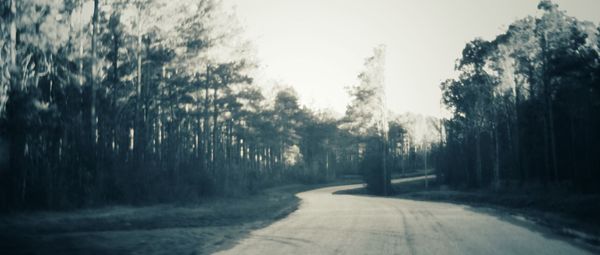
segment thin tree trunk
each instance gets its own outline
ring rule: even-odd
[[[542,53],[544,58],[543,60],[542,73],[543,77],[542,79],[543,97],[545,108],[546,114],[546,118],[547,135],[546,133],[547,142],[550,148],[548,149],[549,165],[546,165],[552,168],[552,172],[554,181],[558,181],[558,172],[556,154],[555,134],[554,123],[554,116],[552,102],[552,96],[551,83],[547,69],[548,62],[547,58],[548,52],[547,53],[548,44],[546,31],[544,31],[542,42]]]
[[[20,100],[18,96],[20,89],[18,85],[17,48],[17,36],[16,19],[17,15],[16,0],[12,0],[10,4],[10,71],[9,98],[6,106],[7,110],[8,124],[10,125],[8,138],[9,142],[9,177],[6,181],[10,188],[10,193],[5,195],[10,204],[15,205],[17,201],[17,194],[19,177],[22,170],[23,156],[25,147],[26,139],[25,133],[19,125],[20,118],[18,112]],[[11,102],[14,102],[17,107],[11,106]]]
[[[218,115],[217,96],[217,92],[218,92],[216,84],[215,85],[213,91],[213,116],[212,148],[212,153],[211,151],[212,159],[212,169],[214,174],[216,174],[217,160],[217,156],[218,148],[217,142],[218,120]]]
[[[482,182],[482,166],[481,147],[481,136],[478,130],[475,136],[476,160],[476,178],[477,186],[481,188]]]
[[[98,166],[98,153],[97,149],[98,135],[96,108],[96,85],[97,57],[97,46],[98,24],[98,0],[94,0],[94,5],[92,21],[91,55],[91,59],[92,63],[91,67],[90,88],[91,97],[90,106],[90,111],[89,150],[89,159],[90,171],[95,175],[95,180],[97,187],[103,187],[102,182],[103,178],[97,170]]]
[[[112,64],[112,73],[113,71],[112,83],[113,93],[111,93],[111,110],[116,110],[117,93],[115,93],[119,79],[118,63],[119,39],[118,35],[113,29],[112,33],[113,37],[112,46],[113,55],[111,60]],[[111,137],[110,141],[115,144],[119,144],[118,143],[117,133],[118,125],[112,128]],[[111,147],[111,152],[115,155],[115,148]],[[112,123],[116,123],[116,121],[112,119]],[[120,152],[117,149],[116,153]]]
[[[97,55],[97,46],[98,24],[98,18],[99,14],[98,5],[99,0],[94,0],[94,6],[92,22],[92,37],[91,41],[92,61],[92,68],[90,84],[91,92],[91,101],[90,112],[91,128],[90,132],[92,140],[91,142],[92,146],[92,153],[95,153],[95,145],[97,141],[97,134],[96,136],[97,129],[96,106],[96,89]]]
[[[209,105],[209,90],[211,79],[210,65],[207,65],[206,70],[206,77],[204,103],[204,114],[203,135],[203,139],[204,143],[203,150],[203,155],[204,169],[212,171],[209,162],[212,163],[212,161],[208,154],[211,152],[211,145],[209,139],[209,111],[208,113]],[[213,177],[214,179],[214,174]]]
[[[204,164],[202,156],[203,150],[200,148],[205,146],[202,144],[204,143],[202,135],[203,131],[202,126],[202,116],[201,107],[200,94],[202,89],[202,85],[201,81],[200,81],[197,76],[198,88],[198,95],[196,107],[197,107],[197,122],[196,129],[195,150],[195,157],[201,161],[201,166],[205,165]]]
[[[555,138],[556,138],[555,132],[554,121],[554,113],[552,103],[550,97],[548,100],[548,106],[549,126],[550,146],[551,160],[553,173],[554,181],[558,182],[559,180],[559,176],[557,163],[556,144]]]
[[[494,125],[493,129],[494,131],[494,184],[493,184],[495,189],[499,189],[500,187],[500,163],[499,142],[499,134],[497,125]]]
[[[136,160],[137,168],[139,168],[141,163],[144,161],[143,156],[144,152],[143,151],[143,124],[141,120],[143,112],[142,105],[143,96],[142,95],[142,43],[141,20],[141,7],[138,6],[137,15],[137,29],[136,59],[137,63],[136,68],[136,92],[137,98],[135,114],[134,133],[134,153]]]
[[[579,167],[578,166],[577,158],[576,154],[578,150],[576,142],[575,123],[575,117],[576,113],[572,113],[569,119],[570,143],[570,156],[569,154],[570,159],[572,174],[570,177],[577,181],[581,180],[581,176]]]
[[[16,38],[17,34],[16,21],[17,14],[16,1],[18,0],[11,0],[10,7],[10,57],[11,71],[12,71],[16,70],[17,66],[16,62],[17,56],[16,47],[17,43]]]
[[[79,57],[78,61],[79,73],[78,80],[80,88],[83,87],[83,55],[84,51],[83,46],[83,38],[84,34],[83,29],[83,0],[80,0],[79,3],[79,34]]]
[[[521,151],[520,117],[520,111],[519,111],[521,95],[520,90],[521,87],[515,77],[515,103],[514,107],[515,123],[515,133],[514,138],[516,161],[516,167],[520,175],[522,183],[528,178],[527,170],[523,168],[522,161]]]
[[[546,114],[544,114],[543,121],[543,128],[544,148],[544,171],[547,171],[550,167],[549,137],[548,119]],[[537,177],[542,178],[543,178],[544,184],[546,183],[547,179],[546,173],[545,172],[543,173],[539,173],[540,176]]]

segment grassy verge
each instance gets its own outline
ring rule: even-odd
[[[441,185],[432,183],[426,188],[423,180],[413,182],[394,185],[395,197],[417,200],[448,202],[477,206],[490,207],[505,211],[518,218],[536,223],[548,227],[558,234],[565,235],[595,246],[600,246],[600,195],[587,195],[537,189],[523,190],[453,190]]]
[[[162,205],[143,207],[130,207],[124,206],[66,212],[39,212],[15,215],[0,215],[0,251],[4,254],[183,254],[204,254],[231,246],[240,238],[254,229],[262,227],[292,212],[297,208],[299,200],[294,194],[317,186],[290,185],[265,190],[257,195],[231,198],[217,198],[207,199],[198,204],[176,205]]]

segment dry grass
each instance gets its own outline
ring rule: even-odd
[[[279,218],[295,210],[298,204],[298,198],[293,194],[312,187],[304,185],[289,185],[266,190],[256,195],[230,198],[210,198],[196,204],[174,205],[161,205],[142,207],[121,206],[65,212],[40,212],[0,216],[0,251],[4,254],[183,254],[204,254],[233,245],[240,238],[252,230],[266,225]]]

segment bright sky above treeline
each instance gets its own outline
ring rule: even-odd
[[[380,44],[387,45],[386,75],[387,108],[396,113],[411,112],[435,116],[445,115],[440,105],[440,82],[454,75],[454,64],[466,43],[477,37],[490,40],[504,31],[514,21],[529,15],[536,15],[538,0],[458,0],[454,1],[440,0],[380,0],[376,1],[364,0],[224,0],[225,4],[235,7],[237,15],[245,29],[245,36],[255,43],[264,83],[277,83],[294,87],[298,92],[303,103],[313,108],[328,109],[343,114],[349,98],[344,88],[358,83],[357,76],[363,69],[364,59],[372,54],[373,48]],[[581,20],[593,21],[597,26],[600,19],[600,0],[555,0],[561,9]]]

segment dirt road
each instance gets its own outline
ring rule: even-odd
[[[297,194],[303,200],[299,209],[287,217],[265,228],[254,231],[234,247],[218,254],[504,254],[573,254],[593,254],[568,242],[545,229],[504,214],[454,204],[414,201],[395,198],[349,195],[333,195],[337,191],[360,187],[360,185],[346,185],[313,190]]]

